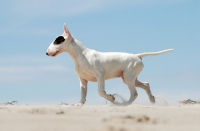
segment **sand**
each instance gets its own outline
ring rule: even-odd
[[[136,105],[132,104],[132,105],[124,107],[119,107],[107,105],[97,106],[90,106],[76,107],[65,105],[57,105],[39,106],[17,105],[0,105],[0,131],[200,131],[200,105],[184,105],[162,106]]]

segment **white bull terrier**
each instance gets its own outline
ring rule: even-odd
[[[63,52],[66,52],[72,57],[75,67],[76,74],[78,75],[80,82],[81,93],[81,97],[80,102],[75,106],[81,106],[85,103],[86,99],[87,91],[87,85],[88,81],[94,82],[98,82],[98,91],[99,95],[112,102],[115,103],[115,98],[113,95],[105,93],[105,80],[113,78],[121,77],[123,81],[128,87],[130,91],[130,97],[128,101],[122,104],[125,105],[129,105],[135,100],[138,95],[135,87],[139,87],[145,90],[148,96],[151,103],[155,103],[155,99],[151,92],[150,88],[149,83],[145,82],[141,82],[137,80],[137,77],[143,68],[142,58],[146,56],[153,56],[165,53],[174,50],[170,49],[157,52],[153,52],[137,54],[133,54],[114,52],[99,52],[85,47],[79,41],[72,37],[66,25],[64,23],[64,33],[56,38],[50,45],[47,50],[46,55],[54,57]]]

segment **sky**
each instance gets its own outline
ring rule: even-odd
[[[139,74],[138,78],[140,81],[149,82],[153,95],[162,97],[170,103],[177,103],[182,100],[189,99],[200,100],[200,55],[199,51],[200,47],[200,0],[129,0],[123,1],[109,0],[78,0],[74,1],[70,0],[62,0],[58,1],[54,0],[31,0],[27,1],[21,0],[5,0],[0,2],[0,99],[0,103],[16,100],[21,104],[59,104],[63,102],[70,104],[76,104],[80,99],[80,90],[78,77],[75,74],[73,61],[67,53],[63,53],[54,58],[46,56],[46,50],[52,41],[59,35],[63,34],[63,24],[66,23],[71,34],[85,46],[91,49],[103,52],[117,52],[138,53],[158,51],[173,48],[173,52],[153,57],[147,57],[143,59],[144,67],[143,71]],[[120,78],[110,80],[106,81],[106,92],[110,94],[118,93],[127,99],[129,98],[129,92],[128,87],[124,84]],[[97,83],[90,82],[88,85],[88,92],[86,105],[102,105],[106,104],[106,100],[98,95],[97,87]],[[133,104],[150,104],[147,96],[144,90],[137,88],[138,96]],[[157,103],[162,105],[162,101],[158,99]]]

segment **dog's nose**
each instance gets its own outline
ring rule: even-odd
[[[46,54],[47,55],[49,55],[47,51]]]

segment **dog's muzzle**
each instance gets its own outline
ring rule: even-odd
[[[47,55],[49,55],[47,51],[46,54]]]

